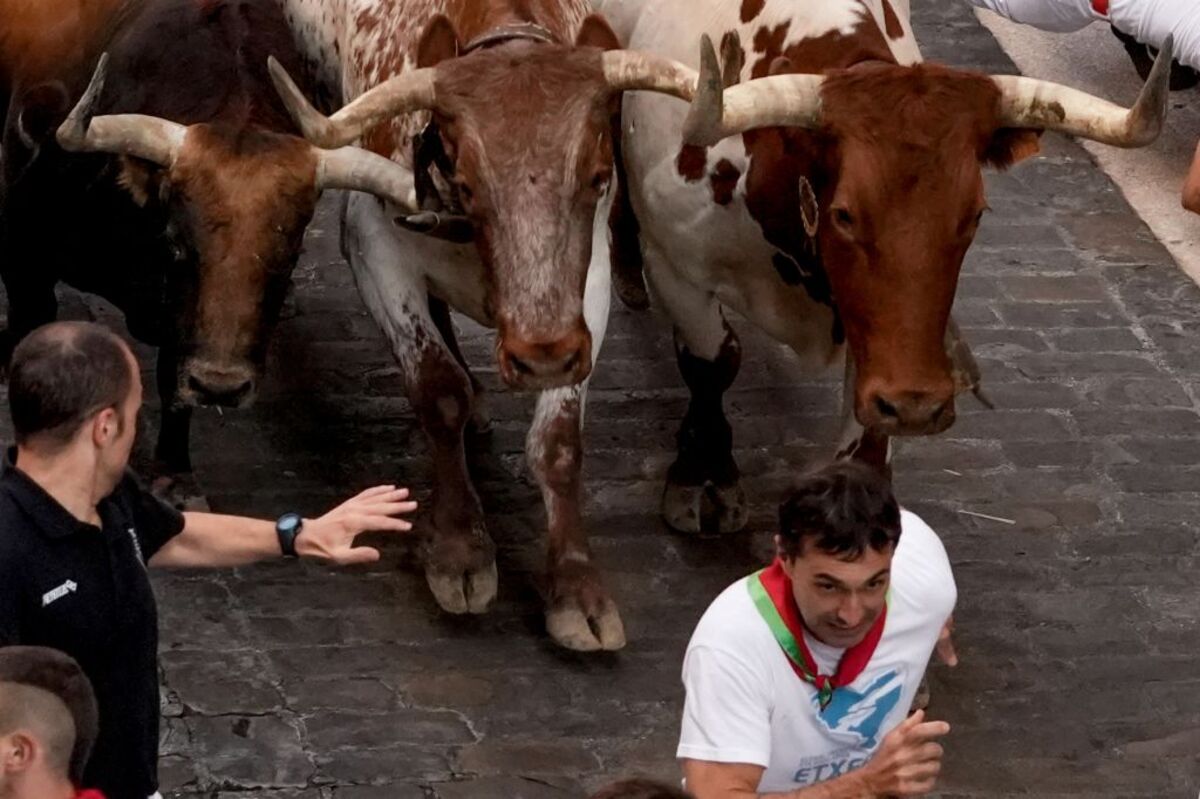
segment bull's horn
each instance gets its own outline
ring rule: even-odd
[[[343,147],[338,149],[316,151],[318,160],[316,183],[317,189],[351,189],[374,194],[395,203],[406,215],[418,212],[414,179],[411,171],[384,157],[358,147]]]
[[[1081,91],[1050,82],[1017,76],[992,76],[1002,92],[1000,113],[1004,126],[1034,128],[1058,131],[1115,146],[1128,148],[1145,146],[1153,142],[1160,134],[1167,107],[1170,71],[1173,54],[1173,37],[1168,36],[1162,47],[1134,106],[1127,109]]]
[[[320,147],[329,148],[341,147],[354,141],[375,124],[399,114],[435,108],[434,70],[430,68],[410,70],[393,77],[362,94],[330,117],[326,117],[311,105],[281,65],[272,56],[267,64],[278,93],[306,139]]]
[[[613,91],[644,90],[667,94],[686,101],[692,101],[697,81],[697,73],[683,64],[667,58],[631,50],[611,50],[603,53],[602,60],[606,82]]]
[[[808,74],[788,74],[763,77],[727,88],[723,86],[722,69],[712,42],[706,33],[701,39],[701,66],[695,95],[683,128],[685,142],[696,146],[711,146],[724,138],[757,128],[780,126],[815,127],[820,123],[821,107],[820,92],[824,76]]]
[[[138,114],[118,114],[93,117],[95,106],[103,89],[108,65],[108,53],[103,53],[100,58],[88,87],[74,108],[57,130],[57,140],[65,150],[102,152],[134,156],[165,166],[172,165],[186,135],[186,126],[156,117]]]

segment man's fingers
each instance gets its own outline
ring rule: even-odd
[[[945,665],[952,667],[958,665],[958,658],[954,644],[949,630],[943,632],[936,645],[936,651],[939,658]]]
[[[925,715],[924,709],[919,709],[907,717],[897,726],[896,731],[900,733],[906,733],[924,721]]]
[[[392,516],[410,513],[417,509],[419,503],[411,501],[401,501],[373,503],[357,509],[361,513],[374,516]]]
[[[408,496],[408,488],[398,487],[393,484],[385,484],[367,488],[351,499],[356,500],[372,498],[377,498],[383,495],[398,493],[402,493],[404,498]]]
[[[938,761],[943,757],[944,749],[939,743],[930,742],[921,745],[916,751],[917,759],[922,762],[931,761]]]
[[[340,565],[355,565],[375,562],[379,560],[381,556],[377,549],[370,547],[354,547],[337,551],[334,555],[334,561]]]
[[[909,730],[909,737],[918,739],[931,740],[944,736],[950,732],[950,725],[944,721],[932,721],[920,723]]]

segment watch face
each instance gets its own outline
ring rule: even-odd
[[[299,526],[301,519],[300,515],[295,513],[287,513],[280,517],[277,523],[277,527],[282,531],[287,532],[292,532]]]

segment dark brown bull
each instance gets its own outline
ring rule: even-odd
[[[57,314],[53,287],[60,280],[108,298],[123,311],[136,338],[159,346],[158,384],[165,411],[156,453],[166,473],[190,473],[188,438],[190,410],[194,405],[244,406],[251,402],[306,227],[322,187],[353,187],[399,197],[408,191],[408,179],[385,160],[353,148],[322,154],[297,135],[266,74],[269,55],[296,66],[295,46],[274,0],[158,0],[110,6],[103,24],[77,25],[41,47],[29,30],[20,38],[22,52],[39,56],[14,59],[11,106],[4,131],[3,212],[4,249],[0,262],[10,306],[7,346]],[[54,64],[46,52],[67,52],[71,57]],[[78,18],[95,19],[94,2]],[[64,51],[61,42],[69,38],[77,47]],[[66,122],[73,98],[81,98]]]

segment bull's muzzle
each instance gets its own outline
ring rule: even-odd
[[[511,333],[501,333],[498,340],[497,351],[500,374],[506,384],[514,388],[528,390],[540,390],[575,385],[587,378],[591,370],[591,337],[585,326],[581,324],[564,336],[553,338],[527,337]]]
[[[234,408],[244,408],[253,403],[256,386],[256,373],[254,368],[247,364],[226,364],[200,359],[189,359],[181,370],[178,391],[178,401],[185,406],[218,406]]]
[[[955,419],[954,386],[952,380],[948,379],[928,388],[895,387],[880,383],[864,385],[856,405],[856,417],[863,426],[885,435],[894,436],[937,434],[949,428]]]

